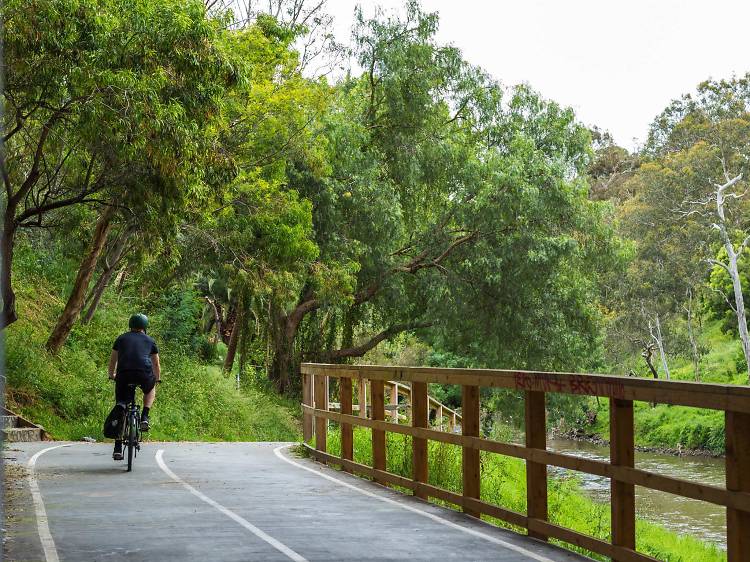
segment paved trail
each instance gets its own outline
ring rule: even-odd
[[[12,464],[27,467],[33,458],[34,468],[16,484],[9,498],[10,524],[6,558],[17,561],[146,561],[151,562],[228,561],[419,560],[578,561],[587,559],[488,525],[451,511],[296,457],[281,443],[145,443],[131,474],[124,471],[124,463],[112,462],[110,444],[68,444],[47,442],[19,444],[5,451]]]

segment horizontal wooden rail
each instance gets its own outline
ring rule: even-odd
[[[354,416],[349,406],[340,413],[330,411],[328,398],[304,394],[303,413],[309,427],[315,419],[316,432],[327,431],[328,421],[339,422],[344,433],[356,425],[373,429],[375,468],[353,462],[352,451],[343,452],[344,458],[334,457],[325,451],[326,437],[316,437],[316,448],[309,447],[314,458],[320,461],[340,464],[346,470],[366,475],[378,481],[410,489],[418,496],[435,498],[455,504],[472,516],[487,515],[526,529],[530,535],[543,540],[554,538],[620,561],[655,560],[635,550],[635,507],[634,486],[640,486],[727,507],[727,549],[729,562],[750,560],[750,417],[750,388],[724,385],[664,381],[617,376],[474,369],[450,369],[302,364],[306,384],[317,389],[327,389],[327,378],[358,379],[362,397],[365,380],[370,380],[377,398],[373,418]],[[634,400],[725,410],[727,417],[727,487],[723,488],[671,477],[636,468],[633,462],[633,404]],[[547,392],[610,397],[611,462],[583,458],[547,450],[544,432],[545,396]],[[554,466],[611,478],[612,543],[550,523],[547,519],[547,466]],[[527,446],[499,442],[482,438],[478,432],[478,398],[480,386],[511,388],[522,392],[526,400]],[[480,500],[479,450],[525,459],[527,465],[527,516]],[[430,428],[424,419],[427,405],[426,387],[429,382],[462,385],[464,403],[462,435]],[[463,493],[459,494],[427,484],[428,464],[426,444],[428,439],[460,446],[463,451]],[[386,381],[410,381],[415,394],[412,398],[415,412],[411,426],[384,420],[382,390]],[[387,431],[413,437],[413,477],[409,478],[385,472],[384,437]]]
[[[657,474],[640,469],[614,466],[607,462],[544,450],[526,448],[520,445],[504,443],[481,438],[449,433],[427,428],[421,428],[341,414],[336,412],[320,410],[302,404],[302,409],[317,418],[322,418],[339,423],[346,423],[415,437],[428,439],[478,450],[496,453],[529,461],[609,478],[628,484],[638,485],[652,489],[740,510],[750,512],[750,493],[739,492],[734,493],[719,487]]]
[[[644,401],[746,413],[750,413],[750,387],[683,381],[672,381],[608,375],[561,373],[482,369],[465,369],[367,366],[331,365],[308,364],[302,364],[301,373],[306,374],[316,374],[334,377],[363,377],[370,380],[397,381],[408,381],[488,387],[507,388],[523,391],[536,391],[595,396]]]

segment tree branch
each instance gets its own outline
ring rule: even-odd
[[[729,267],[724,263],[718,260],[712,259],[708,259],[705,261],[712,265],[721,267],[728,273],[730,273]]]
[[[396,324],[377,334],[361,345],[329,351],[325,354],[327,359],[338,359],[346,357],[360,357],[377,346],[381,342],[403,332],[421,328],[426,328],[432,326],[433,322],[411,322],[413,323]]]
[[[15,207],[25,196],[35,184],[38,179],[40,174],[39,167],[43,157],[44,146],[51,131],[56,122],[60,120],[69,109],[70,101],[61,108],[54,112],[47,122],[43,126],[39,136],[31,167],[25,180],[16,194],[9,198],[8,207]]]
[[[16,218],[18,225],[23,226],[22,222],[36,216],[41,217],[41,215],[50,211],[67,206],[80,203],[100,203],[99,199],[92,199],[88,198],[96,191],[83,193],[67,199],[60,200],[38,207],[31,208],[26,210]]]

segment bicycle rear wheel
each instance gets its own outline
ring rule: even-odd
[[[127,471],[131,471],[132,467],[135,450],[137,442],[137,430],[138,432],[136,415],[132,412],[128,420],[128,432],[127,447],[128,451],[127,456]]]

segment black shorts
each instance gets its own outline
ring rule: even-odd
[[[125,371],[117,374],[115,381],[115,394],[116,402],[126,404],[130,402],[134,397],[135,389],[127,386],[133,384],[139,386],[145,394],[149,393],[154,387],[156,383],[155,377],[152,373],[141,371]]]

